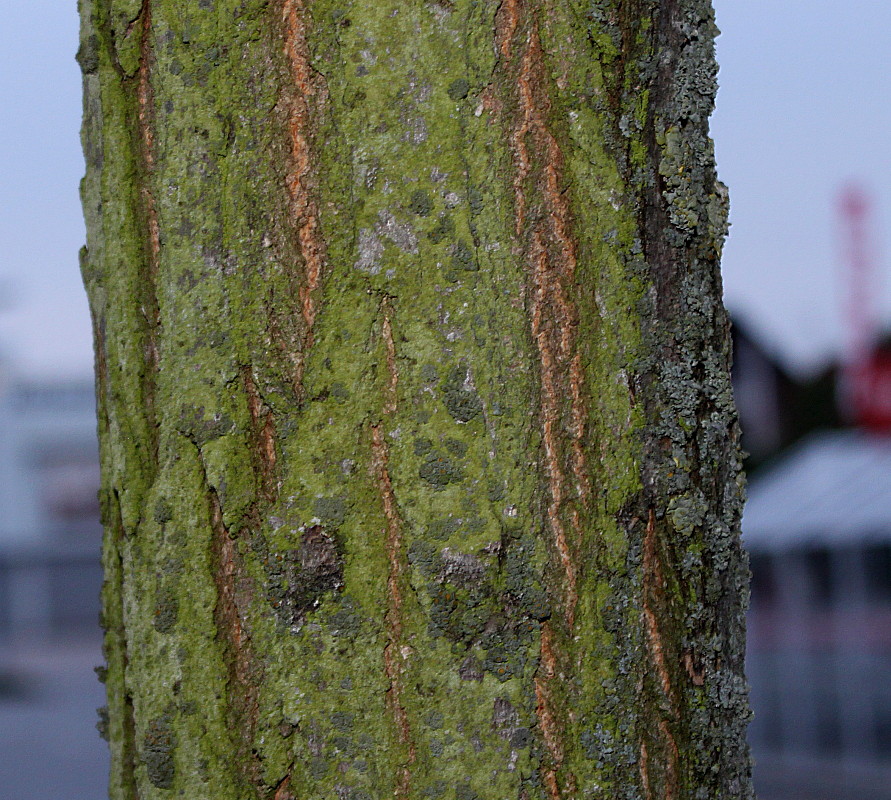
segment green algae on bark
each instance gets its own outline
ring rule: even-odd
[[[751,798],[742,664],[746,566],[738,542],[741,478],[717,260],[726,225],[726,194],[716,179],[706,121],[714,98],[713,17],[706,0],[472,0],[360,3],[350,0],[81,0],[87,243],[81,262],[94,322],[103,485],[108,724],[112,753],[111,797],[316,798]]]

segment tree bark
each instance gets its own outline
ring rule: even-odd
[[[743,659],[747,569],[738,537],[742,482],[718,262],[726,225],[726,193],[716,179],[707,123],[715,92],[714,19],[708,0],[381,0],[81,0],[87,172],[82,193],[88,232],[81,263],[94,320],[105,527],[103,610],[112,798],[342,798],[628,798],[751,798]]]

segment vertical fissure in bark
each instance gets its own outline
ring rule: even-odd
[[[584,401],[584,367],[575,342],[579,315],[570,295],[577,262],[570,209],[562,187],[563,158],[558,141],[548,125],[549,89],[536,19],[520,0],[505,0],[499,9],[496,27],[497,49],[503,55],[505,78],[514,87],[516,112],[508,121],[510,146],[514,165],[515,232],[531,279],[528,294],[531,333],[538,356],[541,391],[541,422],[549,498],[547,516],[563,573],[565,614],[569,629],[573,626],[577,594],[577,560],[574,552],[583,536],[579,509],[589,503],[590,482],[584,449],[586,430],[586,411]],[[533,203],[541,204],[543,213],[534,213],[527,222],[527,213]],[[568,515],[572,538],[566,532],[563,517]],[[567,461],[575,485],[571,487],[567,475]]]
[[[658,551],[655,512],[651,509],[648,516],[643,549],[643,611],[648,649],[663,702],[656,705],[657,709],[664,707],[672,720],[677,720],[679,711],[677,695],[672,682],[668,659],[665,651],[667,646],[661,631],[659,618],[665,595],[664,579]],[[663,772],[663,794],[666,800],[674,800],[677,794],[678,747],[668,721],[662,716],[657,726],[664,756],[660,767]],[[650,797],[651,777],[649,771],[649,758],[645,736],[641,736],[640,749],[640,770],[646,796]]]
[[[271,409],[266,405],[258,390],[251,365],[246,365],[241,371],[251,423],[251,450],[262,499],[268,503],[274,502],[278,492],[278,487],[276,467],[277,461],[275,418]]]
[[[290,212],[297,231],[297,238],[302,264],[302,282],[299,289],[300,309],[303,325],[303,343],[295,368],[295,387],[300,399],[303,395],[303,377],[308,351],[313,347],[315,321],[318,313],[319,293],[324,275],[326,252],[317,197],[318,183],[313,141],[319,124],[318,116],[327,94],[324,82],[311,63],[308,42],[309,13],[306,0],[284,0],[281,7],[282,20],[284,27],[284,49],[292,82],[289,93],[287,121],[291,163],[286,179],[290,202]]]
[[[109,787],[111,792],[117,791],[124,800],[138,800],[139,795],[135,775],[137,762],[135,713],[132,696],[127,686],[129,661],[124,599],[125,595],[125,573],[122,546],[125,534],[122,512],[118,492],[114,489],[101,495],[106,499],[102,506],[104,524],[106,528],[105,558],[111,557],[115,562],[113,571],[106,568],[106,580],[110,573],[116,577],[114,586],[103,588],[102,623],[106,630],[104,651],[110,672],[105,680],[117,682],[117,686],[106,683],[110,716],[115,703],[121,704],[115,715],[121,724],[121,739],[117,743],[121,753],[113,765],[111,780],[118,779],[117,788],[113,784]],[[113,660],[118,660],[117,669],[112,672]]]
[[[557,658],[554,649],[554,636],[550,622],[544,621],[541,628],[540,662],[534,681],[536,704],[536,713],[544,742],[553,765],[542,770],[542,775],[549,798],[556,800],[563,796],[558,779],[558,771],[564,759],[563,737],[564,733],[562,724],[555,715],[552,693],[554,681],[558,678]],[[565,790],[569,795],[575,791],[574,777],[568,773],[565,777]]]
[[[407,712],[402,699],[404,685],[402,675],[404,668],[403,613],[403,591],[405,564],[402,525],[389,471],[389,452],[382,421],[371,426],[372,443],[371,464],[385,519],[385,546],[388,564],[387,589],[387,605],[385,619],[387,641],[384,650],[384,666],[389,688],[387,692],[387,704],[391,713],[398,740],[404,749],[403,761],[396,769],[394,795],[399,798],[409,797],[411,781],[411,767],[417,756]],[[391,320],[393,311],[389,298],[385,298],[381,304],[382,318],[382,334],[386,351],[387,379],[383,409],[385,417],[397,411],[397,397],[398,375]]]
[[[287,775],[277,784],[272,800],[296,800],[295,796],[290,789],[293,766],[293,764],[288,767]]]
[[[245,625],[247,599],[245,595],[245,587],[247,580],[238,547],[238,539],[232,536],[224,524],[222,507],[216,490],[208,483],[205,474],[205,483],[207,487],[212,538],[213,573],[217,594],[214,616],[217,633],[223,647],[225,661],[228,672],[228,706],[231,716],[231,729],[238,757],[236,767],[241,773],[246,783],[262,788],[261,767],[252,749],[259,713],[258,688],[262,675],[253,654],[250,637]]]
[[[546,515],[562,591],[562,617],[542,624],[540,665],[535,677],[536,713],[547,753],[541,775],[551,800],[575,793],[575,776],[564,766],[567,712],[554,697],[564,656],[554,624],[570,635],[574,625],[578,595],[579,552],[584,533],[582,515],[590,502],[590,481],[584,446],[587,425],[584,399],[584,367],[577,343],[578,311],[572,298],[577,261],[577,247],[572,231],[572,217],[563,184],[563,153],[549,121],[551,87],[535,11],[523,0],[503,0],[496,16],[496,51],[500,57],[501,79],[508,88],[507,101],[501,104],[507,113],[508,139],[513,162],[514,228],[518,251],[527,268],[527,304],[533,343],[538,360],[540,387],[540,419],[546,492]]]
[[[136,77],[138,145],[141,158],[142,173],[139,189],[146,229],[145,264],[141,281],[141,310],[145,320],[145,328],[143,389],[146,414],[153,453],[152,461],[156,463],[158,446],[155,401],[155,386],[160,360],[158,341],[161,323],[157,291],[161,249],[160,230],[156,203],[151,184],[155,166],[154,121],[154,97],[151,82],[151,68],[153,57],[151,38],[152,32],[152,9],[151,0],[144,0],[138,19],[141,21],[139,62]]]
[[[397,394],[399,377],[396,362],[396,353],[391,320],[393,313],[392,303],[389,297],[384,297],[381,304],[382,320],[382,333],[386,350],[387,377],[386,398],[384,406],[384,414],[393,414],[397,409]]]
[[[584,367],[577,343],[578,311],[572,298],[577,262],[577,247],[572,232],[572,218],[563,185],[563,154],[549,121],[551,108],[549,79],[535,12],[522,0],[503,0],[496,15],[496,50],[500,57],[501,78],[509,92],[506,103],[509,145],[513,161],[514,229],[519,253],[527,268],[528,281],[527,296],[531,334],[538,362],[543,461],[547,487],[546,514],[552,545],[557,557],[562,595],[560,624],[568,636],[573,629],[578,598],[579,551],[583,536],[582,514],[590,501],[590,484],[584,446],[587,425],[584,398]],[[563,768],[566,709],[558,709],[553,695],[562,653],[551,621],[542,625],[541,662],[535,678],[536,710],[549,761],[541,770],[551,800],[574,792],[574,776]]]

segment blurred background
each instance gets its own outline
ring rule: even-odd
[[[762,800],[883,800],[891,797],[891,287],[886,231],[891,229],[891,159],[885,139],[891,126],[890,6],[867,0],[716,0],[721,87],[712,126],[721,178],[731,187],[731,231],[724,258],[725,300],[734,318],[734,383],[749,457],[750,495],[743,526],[753,572],[747,665],[755,717],[749,733],[756,760],[756,786]],[[0,800],[94,800],[106,796],[107,748],[94,727],[104,695],[92,669],[102,661],[97,616],[100,583],[97,461],[89,317],[76,258],[84,237],[77,188],[83,169],[79,141],[80,97],[75,0],[3,1],[4,44],[0,51],[0,544]]]

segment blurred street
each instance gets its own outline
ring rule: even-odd
[[[107,796],[108,749],[95,728],[98,707],[104,705],[104,690],[92,668],[102,662],[99,634],[91,639],[30,646],[17,645],[14,650],[8,644],[0,648],[0,800],[101,800]]]

